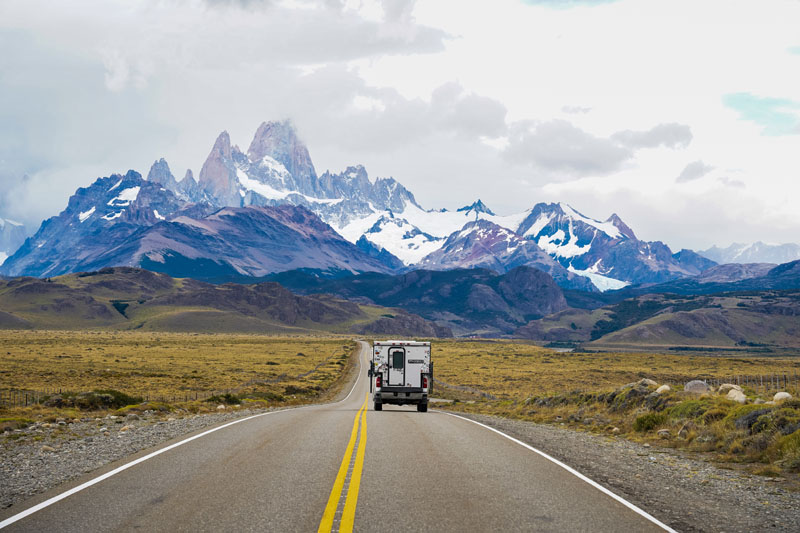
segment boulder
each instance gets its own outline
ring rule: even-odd
[[[220,404],[217,406],[217,410],[225,410],[226,408],[226,406],[222,404]]]
[[[54,452],[56,451],[55,448],[45,445],[41,447],[41,451],[44,452]]]
[[[756,398],[753,403],[757,405],[764,404],[765,402],[764,400],[760,398]]]
[[[703,394],[709,392],[710,389],[708,385],[705,381],[697,380],[692,380],[685,384],[684,391],[697,394]]]
[[[736,402],[742,404],[746,403],[747,399],[745,395],[742,391],[734,389],[730,389],[725,397],[728,399]]]
[[[122,432],[126,432],[132,429],[132,427],[127,425],[125,425],[118,431]]]
[[[621,430],[617,427],[613,427],[611,430],[611,433],[614,434],[619,434]]]
[[[667,429],[662,429],[657,432],[658,437],[663,439],[667,439],[671,438],[671,432]]]
[[[781,391],[775,394],[773,398],[773,401],[777,403],[786,400],[792,399],[792,395],[790,393]]]
[[[729,383],[725,383],[720,386],[717,392],[720,394],[726,394],[731,390],[737,390],[743,393],[743,389],[738,385]]]
[[[663,394],[672,390],[670,386],[665,384],[657,388],[655,392],[659,394]]]

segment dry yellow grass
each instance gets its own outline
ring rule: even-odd
[[[133,396],[182,399],[209,392],[230,390],[237,393],[256,393],[268,398],[314,396],[326,390],[341,377],[355,343],[345,339],[304,337],[293,338],[252,335],[210,335],[140,332],[12,331],[0,331],[0,392],[16,389],[40,391],[58,389],[74,392],[91,391],[97,389],[115,389]]]
[[[711,357],[690,355],[673,355],[638,353],[560,353],[531,344],[509,341],[436,341],[433,346],[432,358],[435,365],[436,378],[446,383],[480,390],[499,398],[523,400],[527,397],[549,395],[575,391],[596,391],[613,390],[624,384],[646,377],[661,383],[683,383],[689,380],[723,378],[728,376],[769,374],[790,371],[800,373],[800,358]]]

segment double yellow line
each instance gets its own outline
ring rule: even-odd
[[[363,468],[367,436],[366,421],[366,411],[369,397],[368,393],[363,403],[356,415],[348,444],[318,529],[318,533],[331,533],[336,513],[341,497],[356,441],[358,436],[358,446],[356,452],[355,461],[351,475],[339,529],[340,532],[352,532],[354,519]],[[360,437],[359,434],[359,419],[360,421]]]

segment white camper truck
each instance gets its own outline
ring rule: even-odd
[[[371,379],[371,392],[373,392],[374,409],[379,412],[384,404],[394,404],[398,405],[415,404],[419,412],[426,412],[428,405],[428,394],[432,387],[433,365],[430,360],[431,350],[431,342],[424,342],[400,340],[389,340],[385,341],[373,341],[373,358],[368,373]]]

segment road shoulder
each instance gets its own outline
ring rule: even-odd
[[[595,435],[559,427],[484,415],[457,413],[497,429],[542,451],[565,463],[679,531],[708,531],[743,532],[768,529],[775,531],[795,531],[800,519],[800,493],[782,488],[781,482],[718,467],[675,450],[648,447],[622,439]]]

